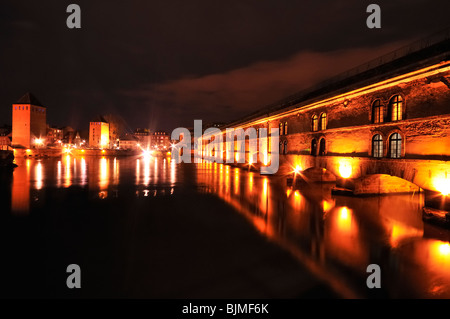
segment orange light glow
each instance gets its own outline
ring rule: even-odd
[[[395,222],[394,221],[392,228],[390,239],[390,243],[393,248],[394,248],[398,247],[399,243],[403,240],[410,238],[423,236],[423,230],[418,229],[401,223]]]
[[[337,225],[340,231],[347,233],[350,233],[352,229],[352,218],[351,213],[347,207],[341,207],[339,211],[339,213],[337,221]]]
[[[287,189],[286,194],[288,198],[292,192],[292,190],[291,189]]]
[[[294,168],[294,172],[295,174],[299,174],[302,170],[301,166],[300,165],[296,165],[295,170]]]
[[[102,153],[105,153],[105,150],[102,150]]]
[[[40,190],[41,189],[43,185],[43,181],[42,166],[41,162],[38,162],[36,166],[35,167],[35,173],[36,185],[36,189]]]
[[[438,248],[440,255],[445,256],[449,256],[450,254],[450,244],[448,243],[441,243],[443,244],[439,244]]]
[[[349,178],[352,174],[352,165],[347,162],[341,162],[339,165],[339,172],[341,176],[341,177],[345,178]]]
[[[333,206],[333,203],[331,203],[325,200],[322,201],[323,210],[325,213],[329,211]]]
[[[441,192],[442,195],[446,196],[450,194],[450,180],[446,179],[448,178],[440,177],[438,177],[433,180],[434,187],[435,187],[437,191]]]
[[[268,155],[266,151],[264,154],[264,159],[263,164],[266,165],[268,164]]]

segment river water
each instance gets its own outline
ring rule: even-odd
[[[123,279],[125,270],[120,266],[121,260],[96,260],[96,253],[78,248],[93,245],[100,250],[112,249],[103,238],[116,238],[113,234],[105,233],[104,223],[120,214],[126,223],[132,223],[126,215],[141,214],[142,201],[149,198],[164,198],[154,208],[163,214],[167,210],[181,210],[185,207],[204,209],[199,203],[205,194],[217,198],[219,204],[208,208],[213,211],[222,205],[228,214],[241,216],[262,237],[293,257],[314,276],[331,287],[337,294],[345,297],[436,298],[450,298],[450,231],[422,222],[423,194],[380,196],[360,198],[330,195],[333,184],[309,184],[297,189],[287,186],[285,177],[263,176],[257,173],[217,163],[184,164],[176,165],[167,158],[115,157],[73,157],[69,155],[60,158],[38,159],[17,159],[18,166],[12,174],[2,173],[2,210],[3,256],[9,261],[4,271],[13,277],[32,271],[30,260],[43,259],[44,266],[37,266],[40,271],[46,272],[46,278],[65,277],[65,272],[53,273],[51,263],[70,263],[77,256],[109,267]],[[371,264],[378,264],[381,270],[381,289],[367,289],[367,266]],[[23,289],[28,289],[27,283],[35,277],[28,275],[21,282],[20,291],[16,289],[13,295],[22,296]],[[191,228],[194,234],[198,225],[175,225],[170,221],[167,229]],[[130,253],[124,243],[116,243],[115,249],[126,255]],[[100,226],[96,220],[98,214],[106,214]],[[52,233],[51,237],[36,231],[36,227]],[[77,211],[87,211],[83,219],[77,219]],[[12,279],[8,288],[14,290],[15,284]],[[110,217],[104,211],[106,206],[112,212]],[[37,280],[33,285],[42,284],[43,280]],[[226,243],[226,231],[221,239]],[[38,291],[37,287],[29,287],[31,291]],[[34,259],[22,256],[29,253]],[[80,233],[75,226],[85,230]],[[102,207],[102,202],[111,204]],[[64,243],[48,242],[56,240]]]

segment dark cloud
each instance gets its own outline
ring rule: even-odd
[[[304,88],[335,75],[363,62],[389,52],[405,43],[394,43],[374,49],[366,49],[368,48],[340,50],[328,52],[313,52],[307,51],[298,53],[284,60],[258,62],[245,67],[222,73],[208,75],[197,77],[187,77],[162,83],[145,85],[122,92],[127,98],[137,101],[136,105],[151,105],[158,106],[165,111],[158,115],[158,120],[163,121],[165,117],[172,117],[178,126],[191,126],[193,117],[209,122],[214,121],[230,121],[244,114],[294,93],[300,88]]]
[[[245,112],[308,86],[321,79],[366,60],[394,46],[441,29],[448,25],[449,2],[445,0],[428,1],[422,0],[377,1],[382,9],[382,30],[370,30],[365,27],[366,7],[371,1],[358,0],[340,1],[314,1],[232,0],[224,2],[206,0],[98,1],[76,0],[82,11],[82,30],[70,30],[66,28],[66,6],[74,1],[50,0],[33,1],[15,0],[0,2],[0,121],[10,123],[10,105],[27,91],[32,91],[48,108],[48,121],[54,124],[87,127],[89,119],[100,113],[116,113],[126,119],[131,127],[153,125],[169,130],[186,119],[205,118],[219,121]]]

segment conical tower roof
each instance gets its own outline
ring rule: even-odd
[[[34,95],[29,92],[28,92],[20,98],[16,103],[17,104],[29,104],[37,106],[43,106],[40,102]]]

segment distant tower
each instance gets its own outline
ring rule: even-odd
[[[45,145],[46,130],[47,126],[46,121],[46,109],[31,93],[27,93],[16,102],[16,103],[12,105],[12,146],[29,148],[32,147],[39,147]]]
[[[89,141],[89,146],[96,148],[109,148],[109,124],[103,117],[99,117],[90,122]]]

